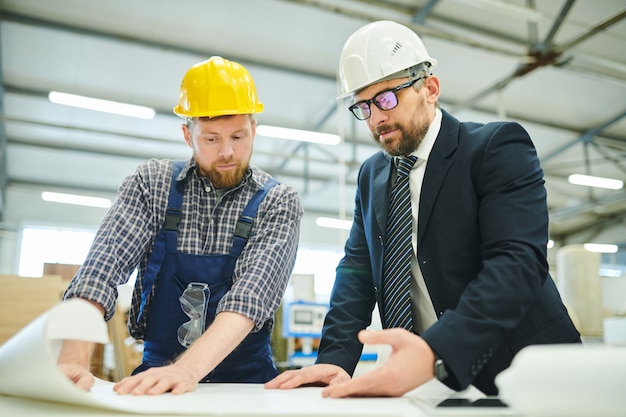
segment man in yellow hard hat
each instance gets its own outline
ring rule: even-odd
[[[548,237],[548,214],[543,174],[534,145],[524,127],[512,122],[473,123],[461,122],[439,107],[440,81],[432,72],[438,62],[430,56],[421,39],[410,28],[392,21],[378,21],[359,28],[345,43],[340,60],[341,95],[351,99],[350,111],[367,126],[381,150],[364,162],[359,172],[354,221],[337,273],[315,365],[283,374],[267,384],[268,388],[290,388],[309,383],[328,383],[322,395],[333,397],[373,395],[399,396],[435,378],[454,390],[464,390],[471,384],[489,396],[498,394],[495,376],[510,365],[515,354],[527,345],[581,342],[579,334],[571,320],[550,274],[546,257]],[[370,373],[351,379],[364,344],[391,344],[390,359]],[[377,304],[384,331],[362,331],[371,323],[373,307]]]
[[[119,394],[152,395],[167,392],[178,394],[194,390],[198,382],[266,382],[277,375],[269,344],[274,315],[280,304],[294,264],[303,209],[295,189],[274,180],[269,174],[249,164],[256,130],[255,114],[263,111],[253,79],[243,66],[218,56],[190,67],[181,82],[179,100],[174,112],[185,119],[182,128],[185,141],[194,154],[188,161],[148,160],[122,183],[114,204],[105,216],[86,259],[67,289],[63,299],[80,297],[93,303],[108,321],[115,312],[117,294],[116,287],[127,282],[134,269],[138,271],[128,323],[131,336],[144,342],[143,362],[131,375],[113,386]],[[90,342],[65,341],[58,361],[60,369],[84,390],[93,385],[93,377],[89,370]]]

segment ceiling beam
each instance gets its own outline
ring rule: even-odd
[[[472,96],[460,102],[454,104],[453,111],[457,111],[464,108],[468,107],[497,91],[501,91],[513,81],[543,67],[565,65],[567,61],[562,61],[563,53],[572,48],[581,42],[617,23],[626,17],[626,7],[597,23],[582,34],[567,42],[559,46],[552,44],[552,38],[563,22],[564,17],[570,10],[573,1],[569,0],[564,6],[560,14],[556,19],[551,29],[544,42],[534,46],[528,52],[528,62],[519,65],[512,73],[488,87]]]
[[[622,211],[605,215],[598,215],[591,221],[578,223],[574,226],[562,231],[557,232],[551,231],[550,238],[558,242],[562,245],[565,245],[577,236],[588,232],[595,236],[599,235],[603,231],[620,224],[623,224],[626,219],[626,211]]]
[[[556,34],[564,22],[566,17],[574,3],[574,0],[568,0],[564,5],[559,14],[556,18],[548,34],[544,40],[541,46],[545,48],[549,48],[553,44],[553,40]]]
[[[541,158],[542,164],[561,154],[566,150],[579,143],[588,143],[592,141],[594,137],[598,135],[605,129],[611,125],[619,121],[626,116],[626,109],[623,112],[617,115],[605,122],[583,133],[577,138],[571,141],[557,149],[546,155],[543,155]]]
[[[505,34],[499,34],[487,32],[483,28],[471,26],[463,22],[444,19],[433,13],[429,14],[429,20],[445,22],[458,29],[462,29],[471,34],[479,34],[476,39],[443,30],[436,29],[426,24],[419,24],[411,21],[420,10],[415,7],[396,7],[385,2],[367,0],[357,1],[352,3],[362,3],[372,5],[369,9],[361,4],[349,8],[349,1],[342,5],[334,4],[318,0],[281,0],[287,2],[300,4],[333,13],[370,22],[389,18],[381,14],[380,9],[389,9],[392,13],[404,15],[404,20],[397,19],[398,23],[401,23],[412,29],[422,37],[427,36],[465,46],[495,53],[505,56],[520,57],[517,47],[525,47],[524,43],[518,39],[511,38]],[[514,47],[506,48],[497,46],[476,40],[479,36],[498,35],[499,40],[510,43]]]
[[[562,44],[556,48],[562,52],[570,49],[585,41],[596,34],[606,30],[611,26],[623,20],[626,16],[626,6],[623,7],[612,14],[602,19],[585,32]]]
[[[0,16],[1,20],[66,32],[94,37],[107,40],[111,40],[122,43],[137,45],[162,51],[169,51],[206,57],[221,54],[206,50],[191,48],[178,44],[171,44],[160,41],[158,42],[140,38],[121,35],[116,34],[95,28],[79,27],[43,18],[30,16],[15,12],[5,11]],[[313,78],[324,79],[334,78],[334,74],[323,74],[313,71],[307,71],[300,68],[292,67],[289,68],[283,65],[279,66],[265,61],[247,59],[237,56],[237,49],[233,48],[229,58],[245,66],[257,66],[276,71],[288,72]]]
[[[208,51],[193,50],[178,46],[121,36],[94,29],[81,28],[44,19],[36,18],[13,12],[5,12],[0,15],[0,21],[11,21],[36,26],[48,27],[52,29],[64,31],[140,45],[158,49],[163,49],[183,53],[188,53],[200,55],[207,55]],[[315,77],[335,82],[335,74],[324,75],[319,73],[307,72],[297,69],[290,69],[281,66],[271,65],[256,61],[252,62],[248,61],[250,64],[277,70]],[[508,116],[522,122],[528,122],[558,129],[562,129],[577,132],[576,128],[559,124],[549,120],[542,120],[508,113]],[[6,92],[12,92],[29,95],[47,97],[49,91],[42,91],[24,87],[5,85]],[[623,14],[619,11],[616,15],[596,25],[603,28],[612,23]],[[336,103],[333,103],[318,123],[324,123],[326,119],[332,115],[336,108]],[[447,105],[449,111],[454,112],[462,103],[447,102],[443,99],[441,103]],[[472,109],[489,113],[493,113],[493,109],[488,109],[476,104],[471,105]],[[289,2],[317,5],[317,1],[283,0]],[[171,109],[155,109],[158,114],[171,115]],[[356,141],[367,145],[366,141],[358,141],[358,138],[343,138],[347,141]],[[624,138],[614,138],[622,141]],[[491,34],[495,36],[502,36],[498,34]],[[348,12],[344,14],[351,16]],[[431,15],[431,18],[438,18]]]
[[[52,143],[43,138],[23,137],[19,138],[14,137],[7,139],[7,145],[21,145],[34,147],[44,149],[49,149],[71,151],[124,158],[147,160],[151,158],[172,158],[171,151],[164,152],[163,155],[158,155],[153,152],[144,152],[128,149],[113,150],[106,148],[100,148],[96,146],[88,144],[78,145],[74,143]],[[281,153],[265,151],[255,148],[253,152],[253,156],[261,156],[270,157],[273,159],[290,158],[293,160],[299,160],[332,165],[336,166],[338,162],[325,158],[319,158],[308,156],[301,156],[297,153]],[[181,139],[181,149],[186,149],[185,145]],[[271,170],[271,167],[264,167],[265,170]],[[191,157],[191,152],[184,157]],[[175,141],[170,143],[176,145]],[[279,174],[285,170],[281,170]]]
[[[429,0],[411,19],[413,23],[418,24],[424,24],[425,21],[439,1],[440,0]]]

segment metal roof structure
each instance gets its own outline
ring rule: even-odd
[[[28,224],[48,224],[95,228],[103,214],[102,210],[55,205],[40,200],[41,191],[56,191],[113,198],[121,180],[146,158],[184,159],[191,156],[180,131],[181,120],[172,113],[182,75],[190,65],[217,54],[245,65],[254,77],[265,111],[257,117],[261,124],[339,134],[344,141],[337,147],[258,136],[252,162],[299,190],[308,216],[351,217],[356,177],[360,164],[378,149],[366,128],[346,111],[346,103],[337,100],[336,72],[342,45],[354,30],[371,21],[389,19],[412,27],[423,39],[431,55],[439,61],[436,71],[442,86],[441,105],[461,120],[487,121],[503,119],[519,121],[531,134],[544,168],[548,195],[551,238],[559,245],[581,242],[615,243],[626,247],[626,189],[608,190],[568,184],[567,177],[576,173],[626,180],[626,5],[620,0],[392,0],[380,1],[358,0],[106,0],[1,0],[0,9],[1,106],[0,147],[0,228],[10,232]],[[150,121],[62,106],[48,101],[50,90],[153,107],[158,114]],[[301,240],[313,239],[314,228],[304,228]]]

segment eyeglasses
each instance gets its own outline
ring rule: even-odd
[[[187,287],[179,298],[182,310],[191,320],[185,323],[178,328],[177,337],[180,344],[185,347],[188,347],[201,336],[204,330],[210,292],[208,285],[204,283],[191,282]]]
[[[350,106],[349,109],[358,120],[367,120],[371,115],[371,108],[370,106],[373,102],[381,111],[390,110],[396,107],[398,104],[397,92],[401,90],[412,86],[419,81],[427,77],[423,76],[402,84],[394,88],[383,91],[379,93],[371,99],[358,102]]]

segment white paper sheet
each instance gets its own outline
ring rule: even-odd
[[[8,395],[65,403],[87,407],[122,411],[128,413],[157,414],[197,414],[221,416],[238,415],[263,416],[329,416],[333,415],[352,416],[415,416],[424,415],[406,398],[371,398],[325,399],[321,397],[321,388],[304,388],[292,390],[265,390],[261,384],[201,384],[197,391],[180,395],[167,394],[147,397],[121,396],[114,392],[112,383],[98,380],[89,393],[82,392],[58,370],[56,363],[62,339],[79,339],[102,343],[107,343],[107,328],[99,312],[90,304],[82,300],[74,299],[59,304],[45,313],[0,347],[0,393]]]
[[[498,375],[496,381],[502,400],[517,410],[529,416],[556,417],[588,417],[592,416],[615,417],[626,417],[626,347],[598,345],[538,345],[528,347],[520,351],[509,368]]]
[[[89,405],[90,401],[73,383],[58,370],[56,363],[63,339],[76,339],[104,343],[108,342],[107,327],[98,310],[87,301],[74,299],[59,304],[40,316],[3,344],[0,348],[0,393],[17,396]]]

